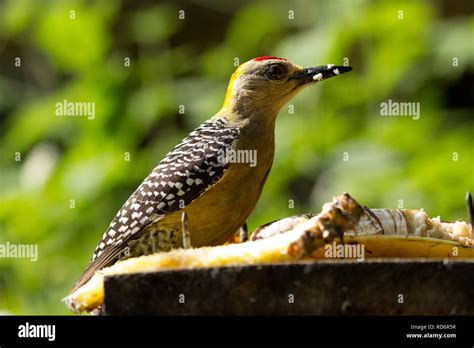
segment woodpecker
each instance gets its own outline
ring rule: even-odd
[[[96,248],[91,261],[71,292],[86,283],[95,272],[122,259],[183,247],[183,240],[194,247],[217,245],[226,242],[243,226],[258,200],[273,163],[275,138],[274,134],[276,117],[280,109],[294,96],[306,86],[351,71],[352,67],[331,65],[303,68],[285,59],[271,56],[262,56],[244,63],[238,67],[231,77],[222,108],[215,115],[195,129],[179,144],[167,154],[123,205],[110,224]],[[242,161],[231,161],[231,155],[243,150],[256,153],[256,161],[251,165]]]

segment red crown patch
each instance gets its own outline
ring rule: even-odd
[[[273,56],[263,56],[255,58],[252,60],[257,61],[261,61],[273,59],[280,60],[286,60],[286,59]]]

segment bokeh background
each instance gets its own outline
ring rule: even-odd
[[[39,261],[0,258],[0,312],[18,314],[68,314],[61,300],[83,270],[104,230],[120,206],[164,155],[188,133],[220,108],[229,78],[237,63],[262,55],[278,55],[301,65],[343,64],[345,57],[354,69],[350,74],[308,88],[281,110],[277,125],[276,158],[261,199],[249,220],[250,230],[268,221],[303,212],[319,210],[322,203],[345,190],[369,207],[423,208],[432,216],[441,215],[444,220],[466,219],[465,192],[473,189],[474,81],[474,6],[472,1],[372,1],[360,0],[296,1],[50,1],[8,0],[0,2],[0,148],[1,172],[0,243],[38,244]],[[421,117],[380,117],[380,103],[388,100],[421,103]],[[95,118],[55,116],[55,103],[64,101],[95,102]],[[21,58],[21,66],[15,66],[16,57]]]

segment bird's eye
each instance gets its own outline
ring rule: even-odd
[[[283,78],[285,74],[286,70],[281,65],[277,64],[273,65],[271,65],[267,70],[266,74],[269,79],[273,80],[277,80]]]

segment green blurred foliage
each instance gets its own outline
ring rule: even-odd
[[[277,125],[276,158],[261,199],[249,220],[250,228],[286,216],[319,209],[322,203],[345,190],[367,206],[397,208],[402,199],[404,208],[421,208],[446,220],[465,219],[464,193],[473,189],[473,141],[474,13],[471,1],[399,1],[337,0],[245,1],[223,2],[209,0],[144,2],[124,1],[55,1],[9,0],[0,4],[0,155],[1,173],[0,242],[39,244],[38,262],[21,259],[0,259],[0,312],[23,314],[68,314],[60,301],[82,271],[112,217],[145,176],[180,139],[219,109],[236,59],[242,62],[260,55],[283,56],[301,65],[343,64],[346,56],[354,72],[305,90],[291,102],[294,113],[287,107],[282,108]],[[55,104],[64,100],[96,102],[96,118],[55,117]],[[389,100],[421,103],[421,118],[380,116],[380,103]],[[14,67],[15,57],[21,57],[21,67]],[[130,57],[130,67],[124,65],[125,57]],[[180,10],[184,10],[185,18],[179,20]],[[185,107],[185,114],[179,113],[180,104]]]

